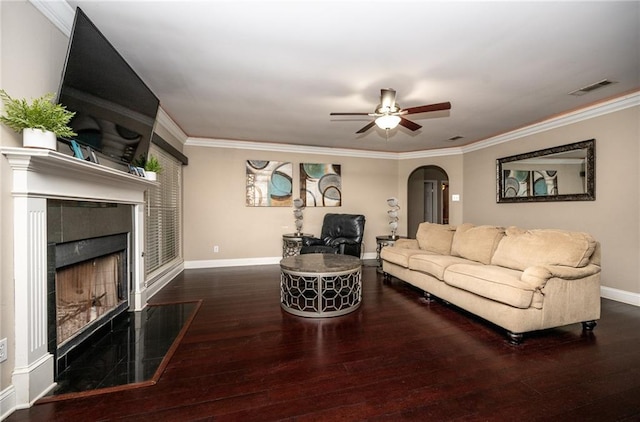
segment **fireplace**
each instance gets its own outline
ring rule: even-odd
[[[94,255],[73,264],[85,263],[92,266],[94,262],[101,267],[115,267],[114,272],[122,275],[115,287],[103,288],[104,292],[89,297],[92,304],[76,305],[79,311],[100,324],[112,314],[128,309],[135,311],[145,308],[150,291],[144,282],[144,253],[145,191],[155,183],[116,169],[77,159],[68,155],[48,150],[5,147],[0,147],[12,170],[13,218],[13,234],[14,322],[15,326],[14,365],[12,376],[16,409],[28,407],[54,387],[56,356],[69,352],[70,345],[96,327],[77,330],[62,341],[58,350],[58,329],[49,321],[57,321],[55,307],[48,306],[56,300],[55,277],[56,266],[63,270],[70,265],[53,265],[58,259],[55,245],[67,244],[71,251],[82,249],[86,240],[113,236],[125,238],[126,247],[119,246],[105,254]],[[109,289],[116,292],[115,308],[99,309],[96,304],[107,297],[102,295]],[[83,217],[86,209],[97,212],[97,217]],[[78,272],[87,272],[86,268],[79,267]],[[120,226],[124,220],[126,227]]]
[[[55,257],[55,269],[49,276],[51,299],[48,304],[49,323],[49,351],[55,355],[57,373],[63,372],[73,358],[72,350],[92,342],[92,336],[102,328],[109,325],[113,319],[128,309],[129,280],[128,271],[129,232],[50,245]]]

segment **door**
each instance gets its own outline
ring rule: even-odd
[[[436,180],[424,180],[424,217],[423,221],[433,223],[440,223],[440,220],[438,210],[439,206],[438,183]]]

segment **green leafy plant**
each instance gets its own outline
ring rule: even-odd
[[[29,103],[24,99],[13,99],[4,90],[0,90],[0,98],[4,105],[4,115],[0,116],[0,121],[12,129],[19,133],[28,128],[40,129],[44,131],[50,131],[56,134],[57,137],[66,138],[76,136],[76,134],[68,125],[75,113],[67,110],[63,105],[53,103],[54,94],[50,93],[33,100]]]
[[[162,167],[157,158],[152,155],[150,155],[146,161],[144,168],[146,171],[150,171],[154,172],[159,173],[162,171]]]
[[[146,171],[150,171],[158,173],[162,172],[162,167],[157,158],[151,155],[147,158],[146,154],[142,154],[131,163],[135,166],[143,168]]]

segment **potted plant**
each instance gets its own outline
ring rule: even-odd
[[[57,150],[57,137],[69,138],[77,134],[67,125],[76,113],[68,111],[64,106],[53,102],[54,94],[50,93],[28,102],[24,99],[12,99],[4,90],[0,90],[0,98],[4,105],[4,115],[0,116],[0,121],[17,132],[23,134],[23,147],[30,147],[45,148],[53,150]]]
[[[162,167],[156,157],[150,154],[147,160],[144,167],[145,173],[150,180],[157,180],[157,174],[162,171]]]
[[[157,158],[152,155],[146,156],[147,155],[142,155],[134,161],[134,166],[143,168],[145,172],[145,177],[150,180],[157,180],[157,173],[160,173],[162,171],[162,167]]]

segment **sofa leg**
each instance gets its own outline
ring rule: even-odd
[[[387,272],[383,272],[383,281],[384,283],[388,283],[392,281],[391,280],[392,276],[388,273]]]
[[[597,322],[593,320],[589,321],[583,322],[582,323],[583,330],[588,331],[593,331],[597,324]]]
[[[518,345],[522,343],[523,338],[523,334],[521,333],[515,333],[508,331],[507,334],[509,338],[509,343],[514,345]]]
[[[423,297],[424,297],[427,303],[431,303],[435,301],[435,299],[433,295],[432,295],[428,292],[424,291],[423,293]]]

